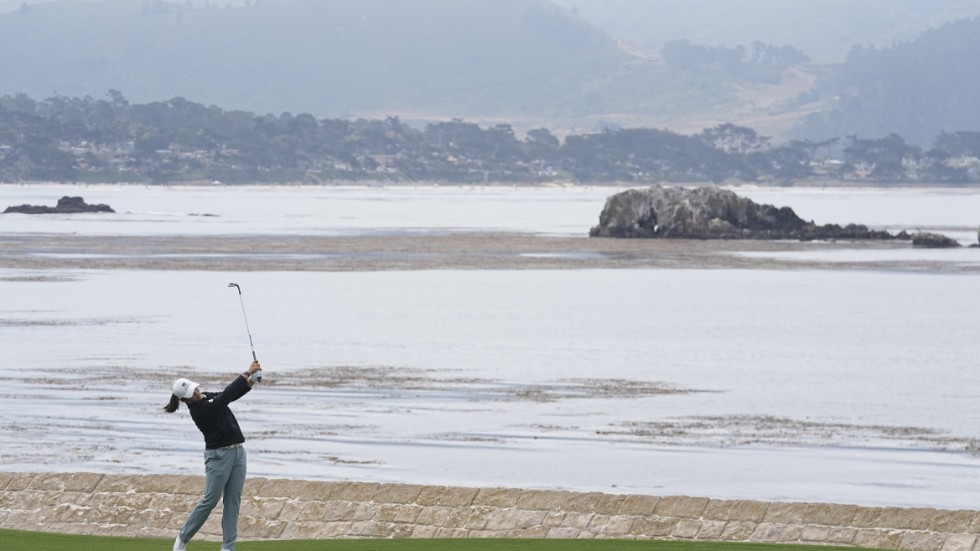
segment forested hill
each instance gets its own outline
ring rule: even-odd
[[[23,93],[36,97],[102,95],[109,89],[118,89],[135,101],[153,101],[179,96],[204,103],[261,112],[309,112],[323,117],[420,113],[438,117],[492,115],[578,113],[603,108],[599,92],[589,95],[634,59],[604,32],[545,0],[330,0],[260,1],[234,8],[196,7],[188,3],[153,0],[108,0],[97,2],[57,2],[38,4],[0,15],[0,93]]]
[[[916,40],[884,49],[856,48],[851,51],[846,62],[829,77],[817,84],[811,95],[834,99],[832,110],[808,117],[796,134],[815,139],[856,134],[865,137],[877,137],[895,133],[926,147],[938,133],[980,129],[980,102],[976,93],[980,88],[980,73],[977,69],[980,58],[980,17],[949,24],[925,33]]]
[[[24,95],[0,96],[0,182],[46,181],[159,183],[217,181],[228,183],[322,183],[357,180],[404,182],[439,181],[456,183],[629,182],[636,183],[722,181],[785,183],[809,179],[839,179],[884,182],[939,182],[961,184],[980,183],[980,132],[941,134],[930,151],[909,145],[897,134],[874,140],[849,137],[847,143],[799,141],[777,146],[751,129],[730,124],[716,125],[690,137],[659,129],[639,128],[570,135],[562,141],[546,128],[533,129],[521,139],[507,123],[486,127],[456,119],[414,128],[391,116],[384,119],[318,119],[308,114],[261,115],[206,106],[180,99],[132,105],[119,91],[110,91],[106,99],[53,97],[38,102]],[[843,161],[829,157],[837,144],[843,146]]]

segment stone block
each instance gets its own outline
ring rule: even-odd
[[[605,526],[604,535],[608,537],[622,537],[630,534],[636,519],[635,517],[627,515],[615,515],[610,517]]]
[[[702,521],[691,519],[680,519],[676,525],[671,536],[675,538],[692,540],[696,538],[700,530]]]
[[[655,496],[631,495],[626,495],[620,503],[619,513],[623,515],[628,515],[647,516],[652,515],[660,498]]]
[[[851,505],[840,505],[817,503],[809,503],[804,510],[803,522],[806,524],[832,526],[850,526],[858,507]]]
[[[92,473],[47,473],[36,475],[28,488],[35,490],[89,492],[93,492],[104,475]]]
[[[301,500],[308,501],[324,501],[332,499],[333,492],[336,490],[337,483],[328,481],[309,481],[302,487],[302,491],[294,497]],[[267,481],[263,484],[263,488],[269,482]]]
[[[250,498],[243,498],[241,505],[241,515],[251,515],[256,517],[271,520],[277,520],[286,503],[286,499],[276,499],[260,498],[254,496]]]
[[[595,514],[592,517],[587,528],[588,532],[598,535],[603,534],[609,521],[610,517],[609,515]]]
[[[771,503],[763,519],[765,523],[788,524],[802,524],[807,504],[803,503]]]
[[[243,499],[250,499],[260,495],[261,489],[267,479],[262,477],[250,477],[246,479],[243,489]]]
[[[758,523],[749,521],[729,521],[722,532],[721,539],[725,541],[748,541],[758,525]]]
[[[306,500],[301,497],[308,494],[305,488],[309,483],[308,481],[287,479],[266,479],[256,495],[263,498],[284,498]]]
[[[316,501],[310,501],[295,520],[302,522],[324,522],[347,521],[353,521],[358,505],[354,503],[348,502],[330,501],[326,502]]]
[[[522,494],[522,490],[496,488],[490,489],[480,489],[472,500],[472,505],[483,506],[487,506],[503,508],[508,508],[515,507]]]
[[[535,490],[537,491],[525,491],[519,499],[517,504],[517,508],[539,510],[558,510],[562,509],[562,505],[571,492],[561,491]]]
[[[948,534],[945,540],[941,551],[972,551],[977,544],[979,536],[971,534]]]
[[[449,530],[455,530],[464,529],[466,522],[470,516],[469,508],[448,508],[449,512],[443,525],[443,527]]]
[[[363,522],[354,522],[351,528],[351,537],[381,538],[388,538],[393,536],[396,526],[390,523],[384,523],[373,521],[367,521]]]
[[[552,528],[544,526],[534,526],[529,528],[516,530],[511,533],[508,537],[530,539],[542,539],[546,537],[548,533]]]
[[[13,473],[7,483],[5,490],[8,491],[19,491],[26,490],[34,479],[35,475],[32,473]]]
[[[561,507],[566,511],[580,513],[595,513],[597,504],[605,495],[597,492],[590,493],[572,493],[568,495]]]
[[[892,549],[898,549],[901,543],[904,532],[899,530],[865,529],[858,529],[853,542],[853,546],[865,548]]]
[[[282,507],[277,518],[279,520],[290,522],[297,520],[303,513],[308,503],[293,499],[282,501]]]
[[[531,511],[516,509],[494,509],[490,514],[484,527],[489,530],[521,530],[541,525],[543,523],[546,513],[542,511]]]
[[[544,514],[544,519],[541,524],[545,526],[554,527],[562,526],[566,515],[564,511],[557,510],[559,511],[542,511]]]
[[[114,475],[112,476],[104,476],[98,483],[95,489],[95,492],[113,493],[114,494],[126,493],[130,491],[136,491],[142,487],[144,476],[140,475]],[[203,479],[202,477],[200,487],[203,488]]]
[[[902,537],[899,549],[919,551],[940,551],[943,545],[943,535],[931,532],[923,532],[915,531],[913,532],[906,532]]]
[[[422,489],[416,501],[417,504],[424,506],[434,506],[438,504],[442,494],[446,489],[446,487],[440,486],[424,486]]]
[[[385,484],[380,486],[373,497],[373,501],[380,503],[397,504],[414,504],[421,493],[423,487],[418,485],[398,484]]]
[[[356,503],[357,506],[352,520],[355,522],[363,522],[370,521],[375,519],[380,508],[380,505],[375,503]]]
[[[857,529],[850,527],[831,527],[830,533],[828,537],[828,542],[837,545],[850,545],[853,541],[857,533]]]
[[[415,525],[417,520],[423,509],[423,507],[415,504],[407,504],[399,507],[398,513],[393,521],[397,523],[408,524]]]
[[[489,507],[469,507],[469,515],[463,527],[469,530],[481,530],[485,529],[491,515],[497,509]]]
[[[968,533],[975,534],[980,534],[980,513],[978,516],[974,518],[970,525],[968,529]]]
[[[879,518],[882,512],[882,508],[868,507],[858,507],[852,520],[851,525],[856,528],[877,528],[879,524]]]
[[[440,527],[444,525],[452,509],[447,507],[431,506],[427,506],[422,508],[416,521],[417,525],[426,526]]]
[[[942,511],[937,511],[932,524],[930,530],[935,532],[954,533],[968,533],[971,524],[978,514],[976,511],[960,510],[944,510]]]
[[[670,496],[660,498],[654,511],[655,516],[667,517],[697,519],[701,517],[708,503],[708,498],[704,498],[681,496]]]
[[[281,534],[280,538],[286,540],[304,539],[308,540],[313,539],[317,539],[323,528],[322,524],[318,522],[307,522],[296,521],[287,523]]]
[[[803,534],[803,526],[795,524],[793,525],[784,525],[783,530],[778,539],[778,543],[800,542]]]
[[[785,527],[783,524],[765,523],[760,523],[749,537],[749,541],[761,543],[773,543],[778,542],[781,535]]]
[[[319,539],[331,539],[344,537],[349,535],[352,526],[352,522],[328,522],[323,523],[317,537]]]
[[[680,519],[668,517],[650,517],[648,518],[640,518],[635,521],[631,530],[631,534],[636,536],[658,538],[666,537],[671,535]]]
[[[581,535],[581,530],[575,528],[565,527],[554,527],[550,529],[545,537],[551,539],[572,539],[577,538]]]
[[[115,503],[115,507],[126,507],[141,510],[149,509],[153,499],[153,494],[135,493],[120,494]]]
[[[767,502],[751,500],[736,500],[730,512],[729,520],[740,521],[749,521],[759,523],[763,521],[768,510],[770,504]]]
[[[435,538],[440,539],[451,539],[464,538],[468,535],[468,530],[456,528],[442,528],[437,531]]]
[[[421,538],[430,539],[435,538],[438,531],[439,527],[428,525],[420,525],[416,524],[413,529],[412,537],[417,538]]]
[[[561,526],[576,528],[584,532],[587,531],[590,524],[595,515],[592,513],[567,512],[564,517]]]
[[[204,494],[205,482],[204,477],[196,476],[152,475],[145,475],[139,482],[139,491],[143,493],[156,494],[184,494],[200,496]]]
[[[922,508],[882,508],[878,518],[878,527],[885,529],[926,530],[932,525],[934,520],[937,515],[935,510]]]
[[[453,487],[447,487],[441,494],[436,505],[448,507],[465,507],[471,505],[479,491],[477,488]]]
[[[819,525],[803,525],[800,540],[806,543],[823,543],[827,542],[830,534],[831,527]]]
[[[409,524],[395,524],[391,533],[390,538],[399,539],[409,538],[413,537],[414,530],[414,526]]]
[[[0,472],[0,490],[5,490],[8,484],[14,477],[14,473],[8,472]]]
[[[65,491],[59,493],[60,501],[61,504],[65,504],[86,505],[92,498],[93,494],[89,491],[85,492],[79,491]]]
[[[730,515],[735,503],[733,500],[726,500],[710,499],[703,512],[702,517],[708,520],[715,520],[724,521],[731,520]]]
[[[696,538],[699,540],[719,540],[723,534],[727,521],[703,520],[701,522],[701,527]]]
[[[192,496],[186,495],[158,494],[151,494],[151,499],[149,504],[149,508],[160,511],[166,511],[185,514],[190,512],[195,505],[198,499]]]
[[[125,515],[127,517],[125,521],[121,521],[120,523],[129,525],[135,528],[145,528],[162,529],[166,527],[170,520],[171,514],[145,510],[134,510]],[[121,510],[119,519],[122,519],[124,515]]]
[[[622,495],[602,494],[595,505],[595,511],[597,514],[612,515],[616,515],[620,513],[621,506],[624,501],[626,496]]]

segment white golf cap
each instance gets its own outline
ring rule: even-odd
[[[193,397],[196,388],[200,386],[199,384],[184,378],[180,378],[173,384],[173,394],[179,398],[183,399]]]

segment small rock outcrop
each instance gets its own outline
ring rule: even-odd
[[[851,224],[844,226],[833,224],[820,226],[799,218],[791,208],[756,203],[731,191],[711,186],[690,188],[656,186],[642,190],[629,190],[609,197],[600,216],[600,223],[589,231],[591,237],[705,239],[765,239],[824,240],[849,239],[911,239],[905,231],[895,235],[884,231],[872,230],[863,225]]]
[[[103,212],[113,213],[115,212],[112,208],[105,204],[87,204],[82,197],[73,197],[65,196],[57,201],[56,207],[29,205],[12,206],[5,209],[4,213],[45,214],[69,214],[80,213]]]
[[[917,232],[912,235],[912,243],[914,247],[931,248],[955,248],[961,246],[959,242],[947,236],[941,234],[925,232]]]

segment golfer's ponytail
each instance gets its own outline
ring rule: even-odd
[[[180,404],[181,400],[177,396],[172,394],[169,403],[162,408],[168,413],[172,413],[176,412]]]

